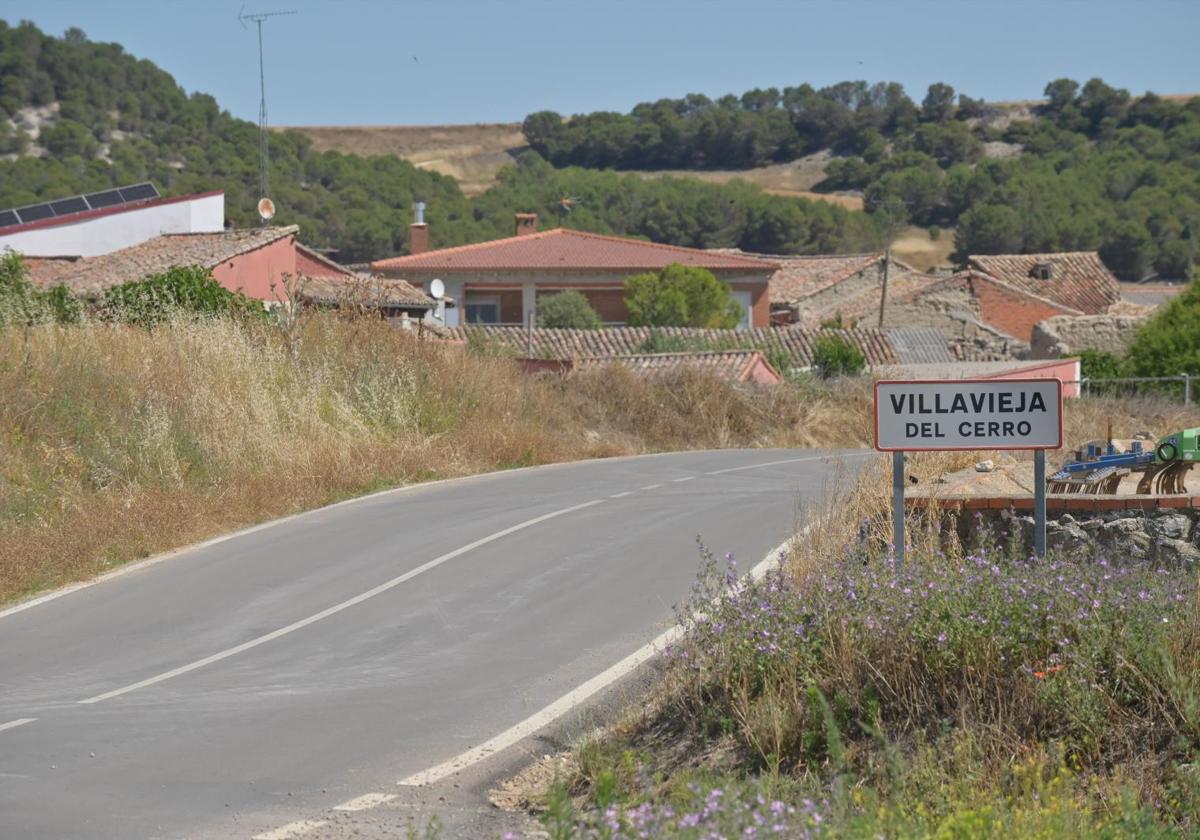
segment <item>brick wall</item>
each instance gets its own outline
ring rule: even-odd
[[[971,288],[979,302],[980,312],[984,322],[1007,334],[1026,342],[1031,340],[1034,326],[1040,322],[1055,316],[1069,314],[1062,308],[1036,298],[1021,294],[976,275],[971,278]]]

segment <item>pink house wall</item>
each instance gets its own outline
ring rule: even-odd
[[[287,236],[255,250],[234,257],[212,268],[212,276],[224,287],[232,291],[240,291],[248,297],[269,302],[281,302],[287,299],[283,281],[284,275],[296,276],[297,270],[296,249],[293,236]]]
[[[1062,390],[1064,398],[1078,397],[1080,393],[1080,360],[1076,358],[1066,358],[1033,365],[1013,371],[1009,371],[984,377],[990,379],[996,379],[1057,378],[1063,383]]]

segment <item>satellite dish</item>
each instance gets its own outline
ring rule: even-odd
[[[430,282],[429,291],[430,294],[434,299],[439,300],[443,299],[445,294],[445,289],[443,281],[440,279],[435,278]]]
[[[260,199],[257,205],[257,210],[262,220],[266,221],[271,219],[275,214],[275,206],[273,202],[270,198],[265,197]]]

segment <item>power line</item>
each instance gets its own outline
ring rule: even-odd
[[[246,20],[254,22],[257,27],[260,79],[259,139],[260,199],[269,198],[269,154],[268,121],[265,91],[265,76],[263,52],[262,27],[263,21],[271,17],[298,14],[296,10],[287,10],[261,13],[245,14],[244,7],[237,17],[244,29]],[[264,217],[261,222],[265,226],[268,219]]]

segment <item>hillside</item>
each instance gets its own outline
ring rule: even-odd
[[[298,132],[311,140],[313,149],[319,152],[332,151],[360,156],[393,155],[405,159],[419,168],[456,178],[465,196],[476,196],[497,185],[498,171],[515,163],[516,157],[527,145],[519,123],[429,126],[302,126],[280,127],[274,130]]]
[[[824,253],[881,249],[889,232],[915,228],[953,230],[954,259],[968,254],[1095,249],[1122,280],[1189,277],[1200,242],[1200,99],[1131,95],[1094,78],[1083,85],[1061,78],[1046,86],[1046,102],[997,105],[957,94],[948,84],[933,84],[918,106],[898,84],[857,82],[750,91],[713,100],[700,94],[638,105],[628,114],[531,114],[520,126],[322,127],[277,130],[272,138],[270,184],[279,224],[298,224],[305,240],[353,263],[405,252],[413,203],[425,202],[434,248],[508,235],[514,212],[538,212],[544,226],[561,225],[694,247],[736,247],[763,253]],[[169,195],[223,188],[231,224],[255,225],[259,189],[257,125],[224,112],[210,95],[184,92],[166,71],[73,29],[56,39],[27,24],[0,25],[0,206],[13,206],[150,179]],[[935,248],[918,235],[906,237],[924,265],[944,261],[951,242],[945,232]]]

